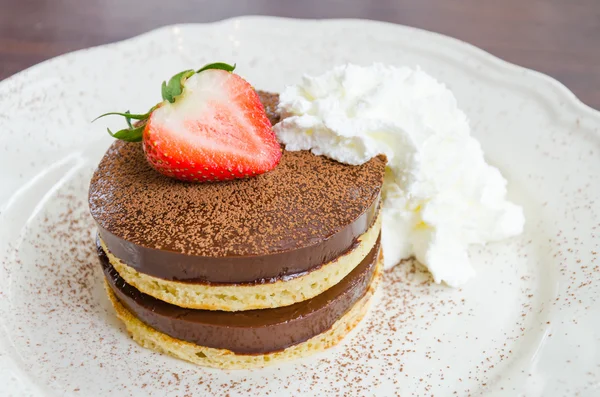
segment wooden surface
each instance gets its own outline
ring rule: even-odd
[[[0,0],[0,80],[41,61],[73,50],[124,39],[164,25],[182,22],[207,22],[240,15],[255,14],[305,18],[335,18],[346,17],[376,19],[418,27],[452,36],[471,43],[509,61],[549,74],[562,82],[587,104],[600,110],[600,0],[260,0],[65,0]]]

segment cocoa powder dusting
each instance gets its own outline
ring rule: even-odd
[[[360,166],[345,165],[321,156],[316,156],[306,151],[292,152],[284,151],[280,164],[271,172],[247,179],[226,182],[197,184],[180,182],[162,175],[151,168],[145,158],[141,144],[115,141],[100,163],[91,181],[89,200],[92,215],[99,224],[114,235],[141,246],[200,256],[237,256],[270,254],[314,245],[328,238],[350,224],[369,208],[380,192],[386,161],[379,156]],[[273,122],[277,120],[273,110],[276,96],[271,95],[264,99]]]

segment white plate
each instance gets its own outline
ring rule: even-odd
[[[546,76],[504,62],[465,43],[425,31],[384,23],[355,20],[310,21],[245,16],[213,24],[168,27],[116,44],[71,53],[42,63],[0,83],[0,380],[0,394],[115,396],[250,395],[417,395],[591,396],[600,394],[600,142],[600,113],[582,104],[565,87]],[[317,73],[344,62],[418,65],[448,85],[471,120],[474,135],[480,140],[490,163],[498,166],[509,182],[510,198],[525,207],[527,222],[523,237],[471,250],[479,275],[461,290],[434,285],[423,270],[408,262],[386,275],[377,303],[362,327],[340,346],[314,357],[272,368],[250,371],[220,371],[201,368],[137,347],[117,320],[103,292],[101,271],[94,256],[94,227],[87,210],[87,188],[92,171],[111,141],[104,127],[121,125],[118,119],[89,124],[96,115],[113,110],[145,111],[160,98],[160,83],[174,73],[213,61],[237,62],[237,72],[262,89],[278,91],[307,72]]]

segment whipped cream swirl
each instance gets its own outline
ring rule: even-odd
[[[437,283],[444,282],[452,286],[459,286],[474,276],[475,272],[468,255],[468,246],[499,240],[520,234],[523,230],[524,216],[520,207],[506,200],[506,181],[497,169],[487,164],[479,143],[471,136],[467,116],[458,108],[456,99],[450,90],[422,70],[374,64],[368,67],[353,65],[339,66],[319,76],[304,76],[299,84],[287,87],[280,95],[280,109],[287,117],[274,127],[279,140],[291,151],[310,150],[317,155],[323,155],[346,164],[359,165],[380,154],[386,154],[388,162],[383,190],[382,226],[382,243],[385,268],[393,267],[403,259],[413,256],[429,269]]]

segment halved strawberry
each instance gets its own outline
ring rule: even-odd
[[[249,177],[272,170],[278,163],[281,157],[281,150],[264,109],[257,94],[250,84],[239,76],[230,72],[235,68],[221,63],[208,65],[196,72],[188,71],[177,74],[168,83],[163,83],[163,102],[154,107],[147,114],[109,113],[125,116],[130,128],[113,133],[109,130],[113,137],[130,141],[142,141],[147,160],[160,173],[180,180],[196,182],[219,181]],[[136,126],[131,125],[131,119],[140,120]]]

